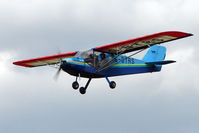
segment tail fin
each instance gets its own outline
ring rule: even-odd
[[[156,70],[161,70],[162,65],[171,64],[169,63],[174,63],[177,61],[169,60],[164,60],[166,55],[166,48],[163,46],[155,45],[151,47],[147,52],[143,58],[143,61],[147,64],[152,65],[156,65],[154,66],[158,65],[159,67],[160,68]]]
[[[163,61],[165,59],[166,53],[166,48],[163,46],[155,45],[153,46],[149,49],[145,55],[142,60],[145,62],[150,62]]]

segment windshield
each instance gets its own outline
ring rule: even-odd
[[[77,58],[86,58],[91,54],[93,53],[93,50],[89,50],[85,51],[78,51],[74,57]]]

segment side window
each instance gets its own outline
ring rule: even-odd
[[[131,62],[131,58],[128,58],[128,64],[129,64],[133,63]]]
[[[126,63],[130,64],[134,64],[134,59],[132,58],[128,58],[127,60],[128,62]]]
[[[132,64],[134,64],[134,59],[132,57]]]
[[[124,57],[121,57],[121,63],[124,63]]]
[[[114,60],[114,63],[118,63],[116,62],[118,61],[116,57]]]

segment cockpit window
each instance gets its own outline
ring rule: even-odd
[[[76,52],[78,53],[74,56],[77,58],[83,58],[86,63],[92,67],[97,68],[102,68],[108,65],[109,65],[110,60],[112,60],[113,56],[113,55],[106,53],[99,52],[91,50],[86,50],[88,51],[82,51]]]

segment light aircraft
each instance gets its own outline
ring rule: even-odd
[[[90,49],[86,51],[79,51],[64,53],[48,56],[13,62],[13,64],[25,67],[35,67],[48,65],[52,65],[57,66],[58,70],[55,77],[59,77],[58,76],[61,70],[70,74],[76,77],[76,80],[71,84],[74,89],[79,89],[78,77],[89,78],[85,86],[80,88],[79,91],[81,94],[85,94],[88,86],[92,78],[105,78],[112,89],[116,87],[116,83],[114,81],[110,81],[108,77],[118,76],[123,75],[133,74],[157,72],[161,71],[162,65],[173,63],[176,61],[170,60],[164,60],[166,55],[166,49],[164,46],[160,46],[159,44],[190,36],[194,35],[193,34],[176,31],[167,31],[145,36],[115,43],[97,47]],[[150,48],[145,55],[141,60],[133,58],[131,57],[139,53],[148,48]],[[133,52],[129,55],[123,55],[130,52]]]

